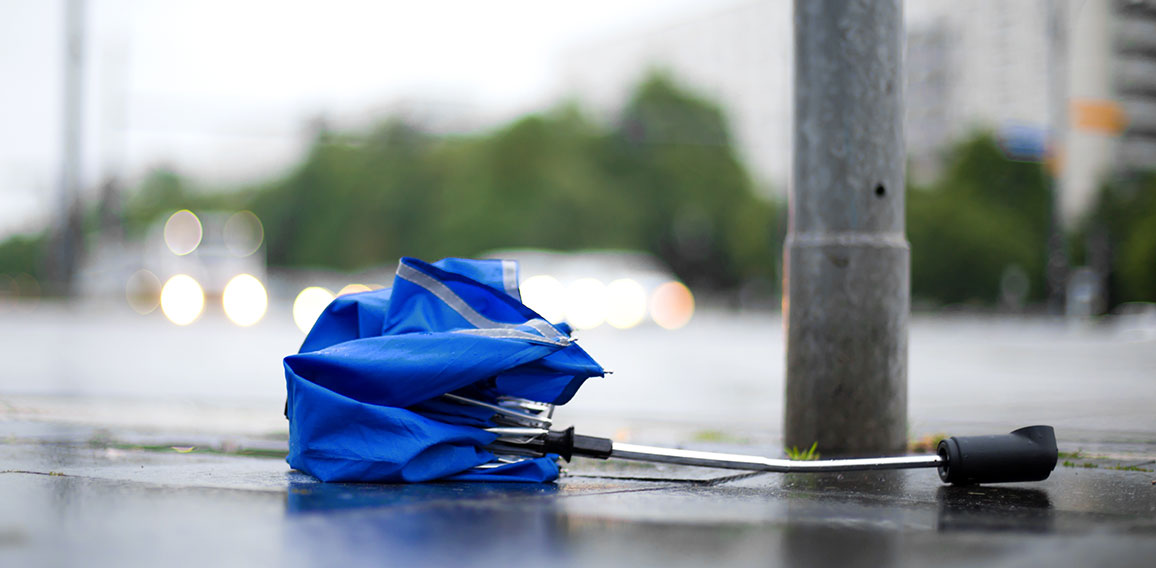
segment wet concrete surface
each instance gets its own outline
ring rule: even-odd
[[[0,566],[227,566],[490,565],[549,566],[700,566],[708,564],[775,566],[1151,566],[1156,554],[1156,469],[1087,454],[1068,457],[1046,482],[966,487],[943,486],[933,470],[807,475],[760,474],[577,459],[556,484],[491,484],[453,483],[414,485],[326,484],[289,469],[277,456],[277,441],[196,439],[201,446],[185,445],[191,437],[11,421],[0,424]],[[1151,447],[1131,445],[1125,461],[1145,464]],[[252,448],[263,448],[266,458],[240,455]]]
[[[280,413],[285,387],[281,358],[297,349],[304,337],[293,324],[286,306],[280,306],[253,327],[241,328],[212,312],[188,327],[172,326],[159,311],[143,317],[122,305],[45,305],[33,312],[0,319],[0,357],[6,364],[0,375],[0,413],[34,417],[50,412],[55,420],[113,425],[208,429],[233,433],[285,429]],[[913,435],[998,424],[1009,429],[1028,423],[1048,423],[1064,430],[1069,439],[1078,432],[1091,432],[1088,441],[1100,441],[1102,431],[1150,441],[1156,429],[1156,329],[1139,335],[1113,320],[1080,324],[1042,317],[914,314],[911,319],[908,376],[909,422]],[[687,327],[672,332],[651,324],[624,331],[605,326],[578,333],[578,342],[613,375],[587,382],[577,397],[558,411],[560,420],[581,425],[592,435],[616,435],[621,418],[636,418],[648,423],[697,421],[724,430],[746,429],[776,441],[781,438],[785,385],[785,339],[780,314],[701,308]],[[604,417],[606,425],[592,424],[591,417]],[[206,406],[216,409],[206,421]]]
[[[1023,425],[1044,423],[1056,425],[1062,463],[1044,483],[945,488],[933,470],[833,475],[749,475],[726,471],[577,460],[559,483],[543,485],[433,484],[416,486],[324,485],[287,467],[281,357],[294,350],[302,338],[284,313],[245,329],[208,316],[190,328],[171,326],[162,317],[44,306],[38,312],[0,320],[0,485],[0,566],[343,566],[376,565],[659,566],[1155,566],[1156,546],[1156,340],[1107,325],[1079,327],[1044,319],[913,317],[908,405],[912,436],[1000,434]],[[781,322],[776,315],[705,312],[676,334],[652,326],[626,331],[602,329],[581,334],[581,343],[615,375],[591,382],[556,415],[557,423],[628,442],[781,457],[783,362]]]

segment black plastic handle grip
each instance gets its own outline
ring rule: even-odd
[[[603,459],[609,458],[614,448],[610,439],[575,434],[573,425],[567,429],[562,431],[549,431],[542,443],[542,451],[547,454],[553,453],[558,455],[569,462],[573,455]]]
[[[939,467],[939,475],[944,482],[961,485],[973,484],[1040,481],[1046,479],[1054,469],[1059,458],[1053,426],[1037,425],[1018,429],[1006,435],[951,437],[940,441],[937,452],[946,462]]]

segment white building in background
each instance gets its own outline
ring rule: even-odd
[[[1054,105],[1049,88],[1049,53],[1054,39],[1048,26],[1052,0],[971,0],[962,3],[945,0],[909,0],[905,6],[907,21],[907,144],[913,179],[925,181],[936,174],[941,157],[952,143],[981,128],[997,132],[1017,159],[1044,160]],[[690,88],[719,101],[727,112],[738,149],[761,185],[773,194],[785,194],[790,171],[793,62],[792,2],[788,0],[758,0],[681,22],[630,32],[573,49],[562,63],[565,89],[610,120],[649,68],[667,68]],[[1065,75],[1070,108],[1061,109],[1068,127],[1058,163],[1063,175],[1061,205],[1066,220],[1073,220],[1086,210],[1101,183],[1111,174],[1156,166],[1156,44],[1156,0],[1058,0],[1067,14],[1067,64],[1057,71]]]
[[[1115,0],[1115,10],[1107,19],[1105,26],[1109,31],[1110,50],[1104,50],[1111,61],[1109,78],[1112,87],[1109,92],[1119,102],[1122,133],[1119,143],[1117,170],[1123,173],[1140,170],[1156,170],[1156,0]]]
[[[1031,160],[1032,149],[1042,153],[1048,144],[1055,144],[1055,170],[1059,173],[1060,208],[1065,223],[1076,222],[1092,205],[1101,186],[1111,178],[1156,169],[1156,0],[1026,0],[1013,2],[986,0],[968,2],[966,11],[958,4],[940,3],[925,24],[946,30],[949,54],[949,127],[944,143],[956,139],[977,127],[995,130],[1010,148],[1026,152]],[[914,61],[925,47],[919,25],[909,28],[908,62]],[[908,100],[939,94],[928,92],[929,86],[909,75]],[[928,125],[909,114],[908,135]],[[908,144],[914,157],[929,147]],[[1056,16],[1059,27],[1048,24]]]
[[[762,186],[777,193],[785,191],[790,165],[793,45],[791,0],[766,0],[727,8],[686,21],[639,30],[573,48],[561,61],[564,89],[609,120],[623,107],[632,90],[652,68],[669,70],[684,86],[720,102],[731,123],[731,133],[740,154]]]

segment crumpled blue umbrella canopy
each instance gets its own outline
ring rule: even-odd
[[[603,376],[604,370],[572,340],[567,325],[550,323],[521,303],[517,282],[517,267],[514,261],[447,259],[432,264],[411,258],[403,258],[391,288],[338,297],[323,311],[298,353],[284,358],[288,394],[286,413],[290,423],[289,465],[325,481],[356,482],[419,482],[444,479],[455,480],[542,482],[558,478],[557,461],[546,456],[502,465],[486,447],[499,436],[484,429],[493,425],[493,410],[446,401],[447,392],[494,405],[503,397],[516,397],[549,404],[565,404],[588,377]]]

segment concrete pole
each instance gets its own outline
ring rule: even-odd
[[[905,235],[905,149],[903,129],[903,63],[905,39],[901,0],[794,0],[795,51],[794,158],[789,200],[789,229],[785,247],[784,318],[787,328],[785,446],[807,448],[816,443],[820,454],[832,456],[900,453],[905,449],[907,398],[907,326],[909,307],[909,248]]]

